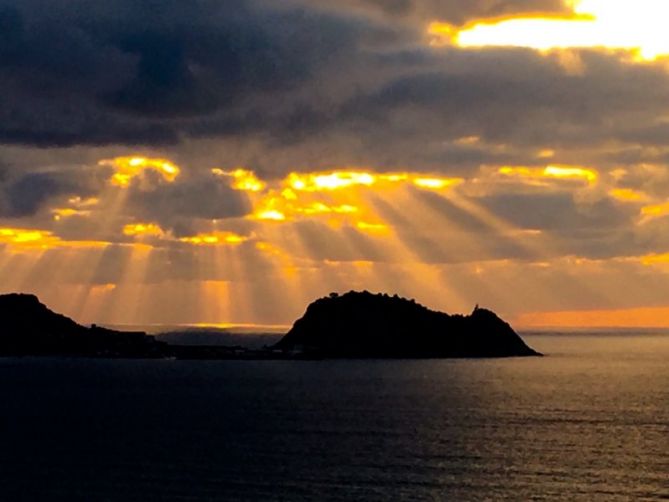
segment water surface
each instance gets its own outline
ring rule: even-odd
[[[0,359],[0,441],[0,495],[5,500],[495,500],[669,500],[669,335],[578,335],[563,336],[527,335],[528,343],[549,357],[490,360],[364,361],[216,361],[212,362],[50,359]]]

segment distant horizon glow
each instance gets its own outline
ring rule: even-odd
[[[669,329],[669,307],[646,307],[648,308],[598,310],[540,312],[523,314],[512,321],[517,329],[548,328],[580,328],[601,329],[612,328]]]

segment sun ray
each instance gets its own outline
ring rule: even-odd
[[[440,232],[446,233],[448,229],[441,226],[430,226],[431,231],[425,231],[423,225],[415,225],[416,213],[412,216],[411,203],[405,199],[403,203],[395,196],[391,201],[375,196],[375,205],[391,226],[395,235],[394,244],[394,253],[399,263],[404,264],[401,268],[406,277],[420,278],[420,284],[426,298],[440,298],[440,302],[460,306],[465,305],[466,301],[439,272],[439,263],[460,259],[449,248],[442,245],[442,241],[434,235],[435,227]],[[432,255],[430,249],[437,254]]]
[[[143,298],[145,291],[145,283],[146,275],[154,250],[151,246],[136,243],[129,246],[120,246],[123,261],[119,279],[111,297],[108,307],[108,318],[116,319],[125,324],[134,324],[140,316],[138,314],[143,307]]]
[[[531,231],[527,233],[526,229],[519,229],[470,199],[454,192],[450,192],[444,196],[476,218],[504,234],[518,237],[514,241],[518,246],[526,250],[527,256],[524,261],[536,264],[544,263],[549,265],[560,257],[567,257],[572,259],[567,246],[558,239],[543,232],[535,233]],[[613,293],[595,290],[593,286],[584,281],[581,275],[573,268],[567,268],[561,280],[564,289],[579,290],[591,297],[599,296],[603,299],[612,298]],[[516,281],[525,283],[525,287],[530,291],[545,291],[545,286],[539,278],[523,275]]]
[[[67,270],[75,271],[68,274],[72,275],[69,281],[72,285],[74,290],[69,296],[68,300],[64,305],[65,311],[69,313],[76,319],[96,319],[96,312],[89,312],[89,301],[92,293],[97,286],[93,283],[93,278],[105,252],[107,246],[103,246],[85,250],[72,250],[64,257],[62,267]]]

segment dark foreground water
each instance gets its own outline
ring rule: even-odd
[[[530,345],[551,355],[545,358],[480,360],[282,362],[211,362],[0,359],[0,500],[116,500],[558,500],[669,500],[669,336],[577,336],[527,336]]]

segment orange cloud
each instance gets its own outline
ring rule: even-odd
[[[259,192],[265,189],[266,183],[260,180],[252,171],[240,168],[231,171],[227,171],[217,168],[212,169],[213,174],[220,177],[227,177],[232,178],[231,187],[237,190],[255,192]]]
[[[108,166],[114,168],[114,173],[110,179],[110,184],[121,187],[127,187],[133,179],[140,175],[146,170],[152,170],[158,172],[166,182],[173,182],[180,173],[180,168],[170,161],[166,159],[158,158],[150,158],[138,156],[131,156],[127,157],[120,157],[102,160],[98,163],[103,166]]]
[[[103,247],[107,245],[107,242],[91,241],[65,241],[60,238],[49,231],[36,229],[8,228],[0,228],[0,244],[5,244],[17,249],[49,249],[59,247],[80,248]]]
[[[222,232],[217,231],[209,233],[203,233],[188,237],[185,237],[178,239],[182,242],[197,245],[218,245],[222,244],[233,245],[237,245],[249,240],[249,237],[240,235],[232,232]]]
[[[465,181],[461,178],[452,178],[406,172],[392,173],[377,173],[365,170],[342,169],[322,172],[304,173],[292,173],[268,189],[261,190],[267,186],[248,171],[243,171],[243,178],[254,180],[257,194],[250,194],[253,205],[252,219],[277,222],[291,221],[300,216],[308,216],[313,217],[330,215],[329,223],[337,226],[347,221],[361,229],[372,230],[375,226],[377,231],[383,226],[372,213],[364,198],[364,190],[390,190],[412,185],[422,189],[439,191],[449,189]],[[234,189],[237,179],[230,184]],[[242,171],[236,176],[242,178]],[[367,222],[361,225],[357,222]]]
[[[124,226],[123,230],[123,234],[129,236],[135,237],[152,236],[164,236],[164,231],[158,225],[151,223],[139,223],[135,224],[128,224]]]
[[[650,205],[643,207],[641,211],[646,221],[652,219],[661,217],[669,215],[669,202],[665,202],[665,203]]]
[[[624,188],[617,188],[609,191],[609,195],[615,199],[624,202],[635,203],[639,203],[648,201],[649,197],[642,192],[637,191],[632,189]]]
[[[498,173],[506,176],[522,178],[541,181],[552,180],[560,180],[583,181],[591,184],[597,181],[598,177],[598,173],[593,169],[576,166],[564,165],[550,165],[543,168],[539,168],[520,166],[506,166],[498,168]]]

